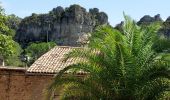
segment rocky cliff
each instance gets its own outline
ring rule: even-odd
[[[150,24],[154,22],[163,22],[162,17],[161,19],[160,14],[158,14],[153,17],[149,16],[151,15],[146,15],[141,18],[137,23],[139,25],[145,25]]]
[[[163,35],[166,37],[170,38],[170,17],[168,17],[164,22],[160,16],[160,14],[155,15],[154,17],[152,17],[148,15],[146,15],[140,19],[137,23],[140,25],[145,25],[150,24],[154,22],[159,22],[162,26],[160,30],[159,29],[158,34]]]
[[[169,16],[166,20],[166,21],[163,22],[163,25],[161,30],[160,31],[161,33],[170,38],[170,18]]]
[[[78,44],[77,42],[79,38],[80,38],[86,34],[92,32],[95,27],[99,25],[108,24],[108,17],[106,13],[98,11],[100,10],[96,8],[91,9],[88,11],[86,11],[86,9],[78,5],[71,5],[70,7],[66,8],[65,9],[59,6],[59,7],[53,9],[53,10],[46,14],[34,14],[34,13],[30,16],[23,19],[20,24],[19,28],[15,37],[16,41],[23,45],[26,45],[31,42],[39,42],[54,41],[59,45],[66,45],[77,46]]]
[[[160,14],[155,15],[154,17],[152,17],[149,15],[145,15],[136,23],[141,26],[144,25],[144,26],[149,25],[152,23],[160,23],[161,24],[161,28],[158,32],[159,35],[162,35],[167,38],[170,38],[170,17],[168,17],[165,21],[161,19],[163,18],[160,17]],[[122,20],[122,22],[118,24],[113,28],[120,30],[118,31],[122,31],[122,26],[124,22]]]

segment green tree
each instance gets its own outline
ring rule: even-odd
[[[2,34],[8,33],[9,29],[7,25],[5,24],[7,19],[6,15],[5,17],[4,9],[0,6],[0,34],[4,33]]]
[[[15,41],[14,42],[11,36],[6,36],[10,34],[10,30],[8,26],[6,24],[7,17],[4,12],[4,10],[0,5],[0,57],[3,61],[1,62],[3,62],[3,66],[6,64],[4,63],[6,59],[14,55],[19,55],[19,51],[20,47]]]
[[[12,15],[6,16],[4,12],[4,10],[0,5],[0,34],[3,34],[14,37],[14,36],[16,32],[16,28],[19,23],[19,18],[15,17],[17,16]],[[15,26],[14,28],[14,24],[18,24]]]
[[[159,25],[155,24],[150,25],[146,28],[142,28],[136,25],[133,20],[129,17],[125,15],[125,22],[123,25],[123,34],[118,31],[111,28],[107,26],[102,26],[96,29],[96,31],[92,35],[90,42],[89,47],[75,50],[66,55],[66,60],[70,58],[83,58],[84,60],[76,64],[71,65],[65,68],[56,75],[54,80],[48,88],[47,95],[47,100],[51,99],[54,92],[61,87],[63,88],[61,91],[61,100],[157,100],[155,99],[166,97],[165,93],[169,94],[170,84],[170,79],[169,71],[170,66],[169,62],[164,59],[166,55],[160,55],[154,52],[152,48],[153,44],[155,40],[155,35],[158,29],[159,29]],[[84,71],[86,75],[82,78],[76,77],[76,73],[80,71]],[[71,73],[65,74],[68,70],[73,72]]]
[[[21,60],[20,56],[23,50],[22,49],[20,45],[16,42],[14,42],[14,48],[15,46],[14,50],[15,48],[15,53],[14,53],[10,56],[8,56],[5,60],[6,65],[9,66],[14,66],[17,67],[15,66],[21,67],[25,66],[24,65],[22,61]]]
[[[0,57],[3,61],[3,65],[4,67],[4,63],[5,59],[6,59],[10,56],[17,54],[16,42],[12,40],[12,37],[1,34],[0,35]]]
[[[29,55],[31,58],[31,62],[30,63],[34,62],[34,61],[48,51],[50,51],[48,50],[52,48],[57,45],[55,44],[57,43],[52,42],[46,43],[47,42],[43,42],[41,43],[33,43],[28,46],[25,50],[27,55]]]

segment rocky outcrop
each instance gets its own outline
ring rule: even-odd
[[[165,36],[170,38],[170,17],[169,16],[166,20],[165,22],[164,20],[161,30],[160,28],[160,33],[161,33]]]
[[[138,25],[148,25],[152,23],[157,22],[161,23],[161,26],[162,24],[160,31],[159,29],[158,34],[165,37],[170,38],[170,17],[168,17],[164,22],[160,16],[160,14],[158,14],[156,15],[153,17],[152,17],[148,15],[144,15],[146,16],[142,17],[138,23]]]
[[[149,24],[155,22],[163,22],[162,17],[161,19],[160,14],[158,14],[153,17],[149,16],[151,15],[146,15],[141,18],[137,23],[139,25],[144,24],[142,25],[146,24],[144,25]]]
[[[39,42],[44,41],[42,42],[50,41],[54,41],[59,45],[65,45],[78,46],[77,40],[86,34],[92,32],[95,27],[99,25],[108,24],[108,17],[106,13],[98,11],[100,10],[96,8],[94,8],[89,10],[89,12],[88,12],[82,7],[78,5],[72,5],[68,8],[65,8],[65,9],[59,6],[60,7],[55,8],[47,14],[32,14],[31,16],[24,18],[20,24],[19,28],[15,37],[15,38],[20,44],[25,45],[29,43],[30,42]]]
[[[142,26],[142,25],[146,26],[144,25],[149,25],[154,22],[163,22],[162,17],[161,19],[160,14],[155,15],[154,17],[152,17],[149,15],[144,15],[137,23],[136,21],[137,25]],[[116,29],[120,31],[121,32],[123,32],[122,25],[123,27],[124,21],[122,21],[114,27]]]
[[[163,21],[161,17],[160,18],[160,14],[158,14],[153,17],[149,16],[151,15],[146,15],[141,18],[137,23],[139,26],[144,26],[149,25],[156,22],[156,23],[160,23],[162,25],[160,30],[158,31],[158,35],[165,36],[163,37],[170,38],[170,17],[167,18],[166,21]],[[117,24],[114,28],[120,31],[121,32],[123,32],[122,27],[122,26],[124,22],[122,21],[121,23]]]

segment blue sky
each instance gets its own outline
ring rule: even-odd
[[[73,4],[78,4],[87,9],[96,7],[100,9],[100,11],[103,11],[107,13],[109,17],[109,21],[112,26],[113,24],[113,26],[117,24],[121,21],[123,20],[123,11],[127,14],[131,16],[133,19],[138,20],[145,15],[149,15],[153,16],[159,13],[164,20],[169,16],[170,16],[170,0],[0,0],[0,2],[2,2],[3,7],[4,7],[7,14],[12,14],[12,13],[18,16],[23,18],[23,17],[31,15],[33,13],[46,13],[51,10],[52,10],[52,8],[59,6],[67,7]]]

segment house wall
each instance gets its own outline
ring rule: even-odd
[[[4,68],[0,68],[0,100],[43,100],[44,96],[44,91],[47,86],[51,81],[53,77],[53,75],[48,75],[42,74],[44,75],[36,74],[26,74],[25,71],[26,73],[25,69],[14,69]]]

